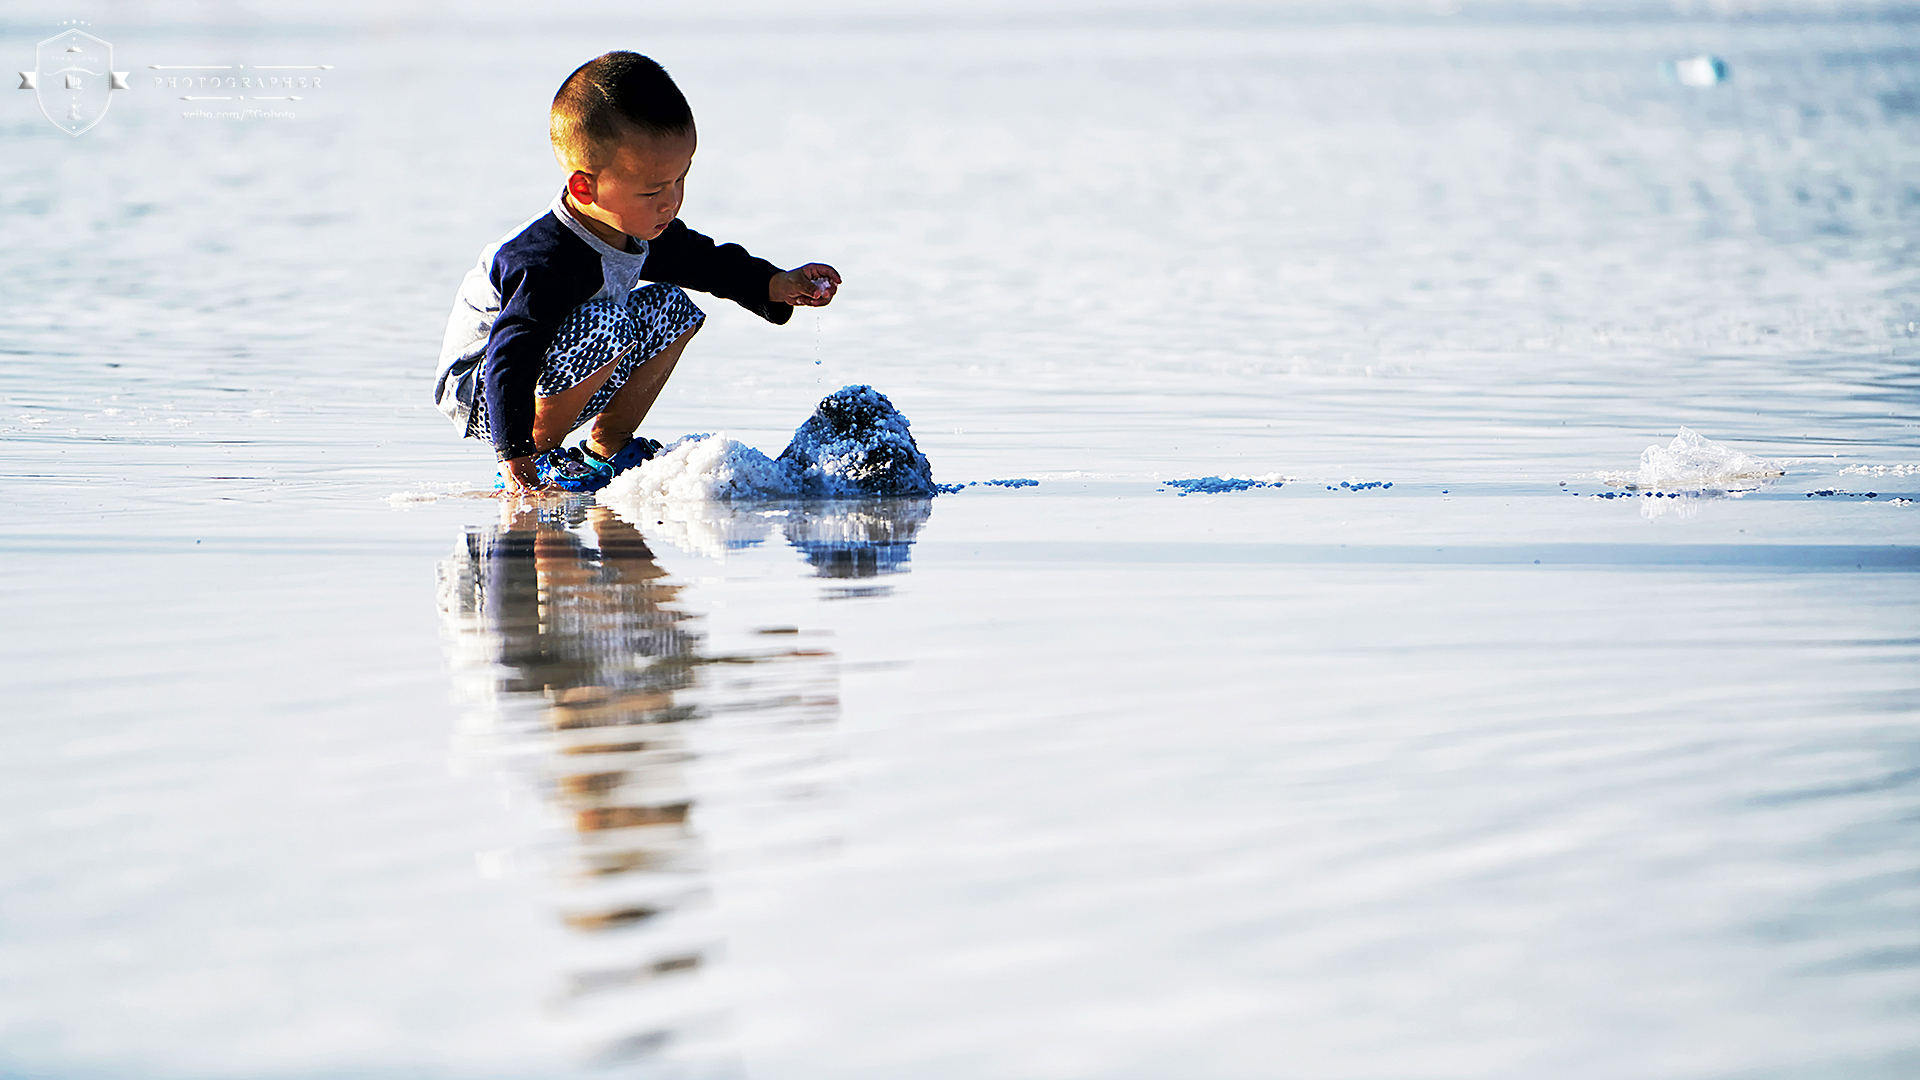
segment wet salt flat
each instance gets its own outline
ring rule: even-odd
[[[0,745],[0,1074],[42,1077],[1792,1077],[1906,1077],[1917,1070],[1920,513],[1915,246],[1920,24],[1880,9],[1769,10],[1761,19],[1594,7],[1113,10],[1068,4],[940,17],[856,5],[811,28],[772,12],[556,27],[501,9],[127,9],[92,26],[124,64],[332,64],[331,83],[284,121],[198,121],[139,78],[95,129],[70,138],[18,94],[0,125],[0,478],[0,600],[9,685]],[[717,437],[606,497],[517,507],[486,498],[492,463],[431,409],[428,383],[452,291],[478,249],[552,197],[542,111],[566,70],[616,45],[663,59],[702,123],[687,221],[784,264],[831,261],[848,282],[833,307],[772,329],[719,302],[644,431]],[[899,406],[947,495],[884,499],[702,499],[725,437],[773,458],[827,393],[868,383]],[[22,6],[0,17],[7,49],[24,57],[73,13]],[[1720,56],[1726,84],[1675,86],[1662,65]]]

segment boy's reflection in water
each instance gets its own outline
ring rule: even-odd
[[[710,959],[696,916],[705,876],[697,833],[688,820],[696,802],[686,772],[701,732],[718,733],[731,762],[718,773],[756,778],[723,793],[732,810],[775,802],[809,788],[793,762],[820,762],[804,733],[838,717],[834,656],[794,627],[763,628],[753,647],[715,653],[639,531],[604,506],[570,503],[538,508],[505,507],[499,527],[469,527],[460,549],[440,567],[441,607],[452,631],[447,642],[456,678],[468,683],[486,714],[481,738],[525,764],[567,826],[555,852],[513,852],[513,864],[548,862],[572,886],[559,918],[588,945],[558,995],[564,1012],[592,1012],[601,1057],[621,1057],[658,1048],[674,1036],[675,1018],[699,1009],[687,979]],[[926,499],[793,506],[776,518],[787,537],[823,578],[862,578],[904,572],[912,539],[931,512]],[[874,591],[831,587],[827,595],[874,595]]]

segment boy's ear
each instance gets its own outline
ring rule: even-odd
[[[576,202],[583,204],[593,204],[596,200],[596,183],[593,175],[581,170],[576,170],[568,177],[567,184],[568,192]]]

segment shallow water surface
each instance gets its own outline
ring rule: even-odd
[[[1875,15],[1714,20],[1583,5],[1355,15],[1323,8],[1107,11],[1067,4],[919,22],[858,7],[814,27],[721,18],[551,26],[501,8],[96,27],[129,62],[333,63],[336,83],[285,124],[196,122],[137,87],[79,139],[20,108],[0,128],[0,351],[0,598],[10,685],[0,764],[0,1072],[39,1077],[1431,1077],[1905,1077],[1920,1069],[1920,860],[1911,841],[1920,790],[1920,381],[1916,381],[1917,24]],[[950,493],[929,499],[706,501],[653,489],[519,506],[484,497],[492,463],[430,409],[428,382],[448,302],[473,253],[551,197],[541,112],[559,76],[599,50],[630,43],[667,61],[702,119],[688,221],[781,262],[832,261],[848,280],[835,306],[775,331],[719,303],[646,429],[657,438],[716,431],[774,455],[827,392],[857,382],[887,393]],[[1636,470],[1682,428],[1785,470],[1661,485]],[[1660,64],[1706,51],[1727,58],[1732,81],[1709,89],[1664,84]],[[454,175],[425,211],[394,178]],[[10,48],[52,31],[8,12]]]

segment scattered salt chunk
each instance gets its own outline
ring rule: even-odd
[[[1635,486],[1642,488],[1679,488],[1724,489],[1730,487],[1757,487],[1761,482],[1785,475],[1779,463],[1753,457],[1743,452],[1711,441],[1683,426],[1668,447],[1650,446],[1643,452]]]
[[[1162,487],[1178,489],[1177,494],[1183,497],[1192,494],[1219,494],[1263,488],[1283,486],[1283,482],[1243,478],[1208,476],[1209,477],[1163,480]]]
[[[1670,62],[1665,66],[1664,73],[1672,81],[1684,86],[1695,87],[1713,86],[1728,81],[1729,69],[1725,61],[1718,57],[1704,54]]]

